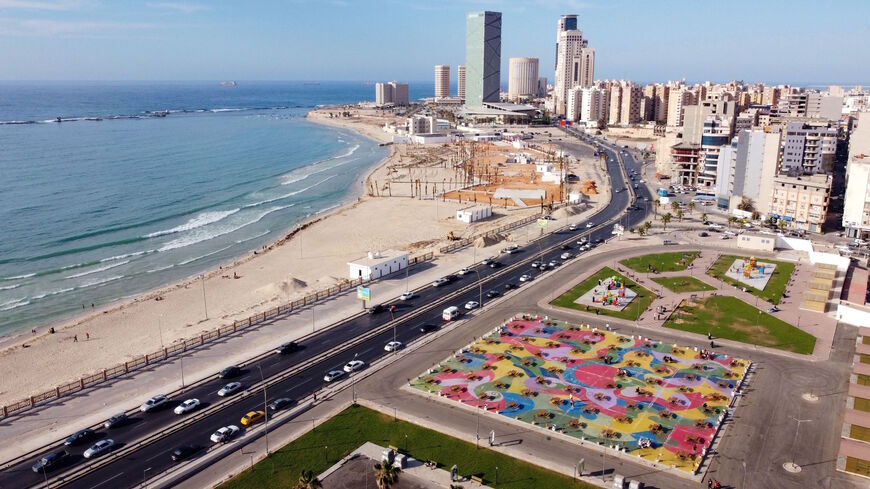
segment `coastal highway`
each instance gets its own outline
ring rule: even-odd
[[[478,264],[467,274],[446,285],[437,288],[429,286],[417,290],[414,299],[402,302],[395,299],[396,311],[354,316],[335,327],[302,340],[299,351],[287,355],[271,354],[244,366],[242,374],[236,378],[225,380],[214,377],[191,387],[182,394],[175,396],[165,409],[147,414],[137,413],[127,425],[109,430],[100,428],[97,436],[112,438],[117,444],[116,450],[174,426],[181,418],[196,414],[174,415],[173,408],[186,399],[197,398],[204,404],[199,411],[220,405],[203,418],[109,462],[88,471],[76,471],[85,461],[82,454],[94,441],[75,447],[67,447],[71,455],[66,464],[48,473],[48,482],[55,486],[82,488],[107,487],[140,487],[144,478],[157,475],[173,465],[169,455],[175,447],[185,444],[210,445],[209,436],[220,427],[232,424],[240,426],[240,418],[248,411],[263,409],[263,390],[246,391],[229,398],[220,398],[216,392],[229,381],[240,381],[246,388],[279,375],[295,368],[299,371],[269,387],[267,393],[269,402],[280,397],[303,399],[324,386],[323,376],[328,371],[338,369],[354,358],[365,361],[367,365],[388,354],[383,346],[394,338],[406,344],[422,334],[419,329],[425,324],[442,325],[442,309],[454,305],[461,308],[468,301],[489,301],[485,294],[492,289],[509,295],[504,285],[512,283],[523,287],[518,277],[528,273],[538,280],[546,279],[531,264],[536,258],[548,262],[565,252],[560,245],[572,245],[571,253],[578,253],[576,242],[582,235],[593,241],[611,238],[612,225],[601,226],[605,222],[619,217],[626,228],[642,222],[646,211],[636,209],[622,215],[633,194],[627,188],[618,162],[623,161],[627,170],[641,171],[629,154],[618,154],[621,150],[603,146],[608,155],[607,168],[612,184],[612,198],[608,205],[589,220],[596,225],[588,230],[583,223],[574,233],[565,229],[545,235],[516,253],[498,255],[499,269]],[[37,456],[15,464],[0,472],[0,488],[42,485],[44,475],[34,473],[30,468]],[[580,148],[575,135],[562,145],[569,151]],[[634,191],[648,202],[650,197],[644,185]],[[47,448],[45,452],[63,449],[61,440],[53,447]],[[372,335],[354,345],[342,348],[367,334]],[[128,409],[146,400],[134,399]],[[215,363],[215,372],[227,366]],[[556,221],[551,221],[550,226],[565,226]]]

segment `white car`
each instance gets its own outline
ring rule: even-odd
[[[518,251],[520,246],[516,245],[511,245],[501,250],[505,253],[508,254],[512,254]]]
[[[456,274],[462,276],[471,272],[471,270],[467,268],[461,268]]]
[[[402,294],[399,297],[400,300],[405,301],[412,299],[414,296],[414,294],[413,293],[409,291]]]
[[[352,360],[346,364],[343,368],[345,372],[349,373],[360,370],[365,367],[365,362],[358,360]]]
[[[445,277],[444,277],[438,279],[431,283],[432,288],[433,287],[440,287],[440,286],[448,284],[451,280]]]
[[[548,263],[548,267],[551,268],[555,268],[561,265],[562,263],[559,261],[556,260],[552,260]]]
[[[84,452],[83,456],[87,459],[93,458],[103,454],[109,451],[114,447],[115,443],[112,439],[104,439],[99,441],[92,446]]]
[[[237,426],[233,425],[228,425],[228,426],[219,428],[215,433],[211,435],[210,440],[214,443],[218,443],[227,441],[234,437],[238,434],[240,430]]]
[[[398,341],[391,341],[385,345],[384,350],[389,352],[393,352],[397,351],[403,347],[402,343]]]
[[[331,382],[341,377],[345,374],[345,372],[341,370],[332,370],[334,371],[330,371],[324,376],[323,380],[326,382]]]
[[[481,262],[482,265],[488,265],[492,262],[496,260],[495,257],[488,257],[490,258],[486,258],[483,260]]]
[[[586,228],[591,228],[595,225],[591,222],[589,222],[586,224]]]
[[[479,302],[475,301],[469,301],[464,305],[465,309],[470,310],[477,308],[479,306]]]
[[[527,282],[532,280],[532,276],[529,274],[523,274],[519,279],[520,282]]]
[[[140,407],[140,411],[146,413],[157,409],[167,403],[169,399],[166,395],[162,394],[153,397],[149,399],[144,403]]]
[[[560,255],[560,258],[563,260],[567,260],[573,258],[573,254],[569,252],[565,252]]]
[[[218,395],[222,397],[228,396],[233,394],[240,390],[242,386],[240,382],[232,382],[227,384],[222,388],[218,391]]]
[[[200,402],[197,398],[192,398],[186,400],[179,405],[174,409],[174,413],[178,415],[184,414],[189,412],[195,409],[200,406]]]

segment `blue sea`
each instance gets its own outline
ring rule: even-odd
[[[301,221],[355,198],[365,173],[388,153],[386,149],[353,132],[314,124],[303,118],[315,106],[374,99],[373,83],[240,82],[234,87],[221,86],[220,82],[172,83],[84,83],[0,82],[0,335],[56,321],[94,305],[99,306],[207,271],[279,238]],[[411,84],[412,98],[430,95],[432,84]]]

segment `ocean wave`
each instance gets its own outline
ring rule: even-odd
[[[316,212],[315,211],[315,215],[321,214],[326,212],[337,208],[340,207],[340,204],[336,204],[329,206]]]
[[[75,288],[64,288],[57,290],[43,293],[32,297],[33,300],[38,300],[48,296],[52,296],[57,295],[71,291],[75,290]]]
[[[238,212],[241,208],[230,209],[232,210],[220,211],[213,211],[201,213],[195,217],[190,219],[184,224],[169,229],[151,233],[144,236],[146,238],[152,238],[196,229],[219,221]]]
[[[160,271],[166,270],[174,267],[176,265],[174,264],[169,264],[171,265],[155,268],[157,269],[152,269],[146,270],[145,274],[146,273],[154,273]]]
[[[214,255],[222,251],[229,249],[232,245],[220,249],[198,256],[182,261],[177,264],[180,266],[185,265],[206,257]]]
[[[87,282],[75,288],[77,289],[82,289],[102,285],[114,281],[118,280],[125,277],[124,275],[115,276],[104,278],[89,282]]]
[[[291,207],[294,205],[290,204],[291,205],[273,207],[258,214],[255,218],[233,226],[227,226],[212,232],[202,233],[194,233],[168,242],[158,250],[162,252],[189,246],[216,238],[233,232],[260,221],[263,217],[274,212]]]
[[[117,260],[139,256],[146,254],[152,253],[157,250],[146,250],[119,255],[101,259],[100,262],[101,263]]]
[[[144,111],[140,114],[119,114],[76,116],[47,119],[17,120],[12,120],[0,121],[0,125],[48,124],[52,124],[62,122],[96,121],[153,118],[164,117],[164,113],[171,114],[180,114],[209,112],[214,113],[268,110],[285,110],[291,108],[288,106],[264,106],[260,107],[244,107],[238,108],[228,107],[189,109],[191,108],[173,109],[149,110]]]
[[[0,278],[0,280],[5,281],[6,281],[29,278],[33,277],[37,274],[35,273],[28,273],[30,274],[26,274],[14,276]]]
[[[30,301],[25,298],[15,300],[0,304],[0,311],[7,311],[30,304]]]
[[[126,264],[130,262],[130,260],[124,260],[124,261],[113,263],[109,265],[95,269],[90,270],[80,273],[63,277],[69,279],[77,278],[89,275],[118,267]]]
[[[237,244],[243,243],[266,235],[270,233],[270,230],[267,230],[263,232],[254,236],[239,240],[236,241]]]
[[[360,144],[356,144],[345,153],[344,154],[332,157],[332,159],[339,159],[344,158],[350,156],[360,148]]]
[[[0,286],[0,291],[5,290],[11,290],[20,287],[21,284],[19,283],[20,284],[15,284],[7,286],[1,287]]]

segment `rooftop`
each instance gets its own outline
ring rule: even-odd
[[[404,256],[410,255],[408,252],[395,250],[386,250],[382,251],[371,252],[367,255],[358,259],[353,260],[348,264],[352,264],[366,266],[372,266]]]

